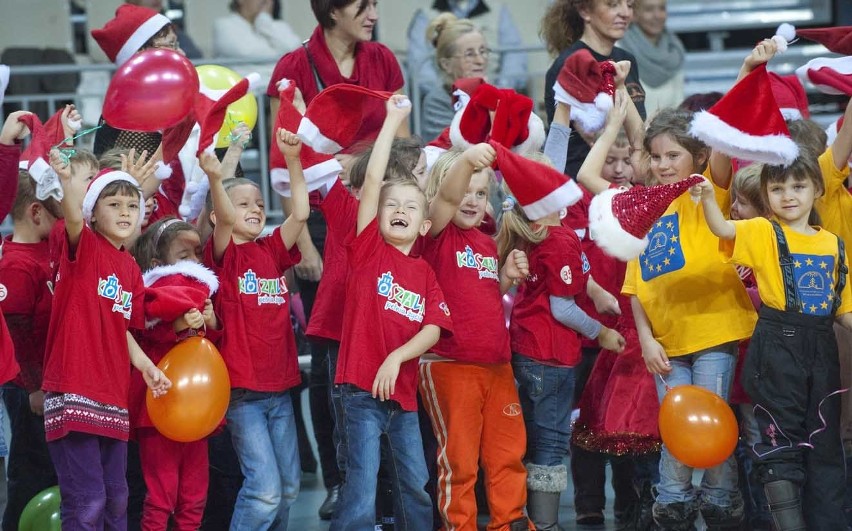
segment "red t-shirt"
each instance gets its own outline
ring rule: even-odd
[[[213,260],[213,237],[205,245],[204,261],[216,274],[220,282],[219,290],[213,298],[214,309],[220,321],[225,323],[220,344],[220,351],[227,365],[232,387],[262,392],[280,392],[299,384],[301,380],[293,330],[290,318],[290,297],[283,273],[301,260],[297,245],[288,251],[282,241],[279,227],[272,234],[259,238],[255,241],[238,245],[230,241],[219,264]]]
[[[44,368],[45,344],[49,325],[53,294],[53,286],[48,241],[27,244],[13,242],[10,235],[3,243],[2,258],[0,262],[0,306],[3,310],[15,348],[15,356],[21,368],[13,383],[31,393],[41,389],[42,375]]]
[[[396,92],[404,86],[404,78],[398,62],[392,52],[384,45],[377,42],[358,42],[355,48],[355,63],[351,77],[343,77],[325,41],[322,27],[317,26],[307,43],[307,46],[319,77],[326,88],[337,84],[346,83],[380,91]],[[276,65],[267,89],[267,95],[277,99],[279,95],[277,84],[283,77],[294,81],[302,94],[307,105],[319,92],[313,70],[304,46],[283,56]],[[377,136],[385,117],[385,102],[377,99],[370,98],[363,111],[364,120],[355,138],[360,141],[371,141]]]
[[[494,240],[477,229],[464,230],[451,223],[435,238],[427,238],[423,257],[433,268],[440,285],[448,288],[446,299],[452,311],[454,334],[450,337],[443,338],[430,350],[444,357],[471,363],[505,363],[510,361],[511,355],[500,290],[497,246]]]
[[[323,271],[312,309],[306,333],[310,337],[328,339],[339,342],[342,335],[346,286],[346,278],[349,268],[346,252],[345,242],[356,231],[358,201],[338,179],[319,205],[327,226],[326,237],[323,250]]]
[[[552,316],[549,296],[574,297],[585,290],[589,269],[588,262],[584,260],[580,241],[572,230],[559,226],[549,227],[548,236],[540,243],[527,250],[530,274],[520,286],[516,295],[510,323],[511,348],[514,352],[547,364],[572,367],[578,363],[580,355],[580,340],[576,332],[560,323]]]
[[[390,353],[407,342],[426,325],[431,324],[441,327],[444,332],[451,333],[452,323],[449,310],[433,270],[425,260],[406,255],[384,241],[378,229],[377,221],[374,221],[348,243],[348,259],[358,266],[351,268],[346,284],[346,302],[342,340],[339,354],[335,384],[350,383],[364,390],[370,391],[378,369]],[[417,411],[417,358],[402,363],[392,396],[406,411]]]
[[[129,328],[144,328],[144,285],[139,267],[129,253],[122,249],[117,249],[104,237],[84,226],[75,250],[68,243],[67,236],[62,239],[54,291],[54,298],[47,338],[45,364],[42,389],[58,393],[73,393],[95,401],[127,409],[131,368],[126,333]]]
[[[18,165],[21,153],[20,144],[10,145],[0,144],[0,220],[4,219],[11,210],[16,194],[18,178]],[[20,371],[14,356],[14,346],[3,316],[2,308],[0,308],[0,385],[12,379]]]

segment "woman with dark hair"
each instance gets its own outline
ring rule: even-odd
[[[371,41],[378,17],[375,0],[311,0],[311,6],[318,24],[308,40],[300,47],[282,57],[276,65],[267,90],[271,105],[270,124],[274,124],[279,106],[278,82],[285,78],[291,80],[301,92],[305,106],[321,91],[332,85],[347,83],[375,90],[401,93],[404,82],[402,71],[393,53],[384,45]],[[334,373],[343,321],[334,324],[333,312],[328,307],[339,306],[340,301],[329,301],[321,297],[314,302],[323,267],[321,254],[325,236],[325,224],[319,212],[313,212],[297,243],[303,260],[294,267],[308,322],[308,335],[311,340],[311,355],[310,398],[312,417],[325,485],[328,495],[318,511],[322,519],[330,519],[336,506],[342,477],[337,464],[332,434],[334,423],[329,401],[329,375]],[[356,137],[355,145],[374,140],[382,126],[385,114],[384,101],[365,102],[364,119]],[[337,155],[345,169],[351,164],[352,156],[348,154]],[[397,136],[410,136],[406,121],[398,130]],[[284,210],[289,213],[288,200],[282,199]]]

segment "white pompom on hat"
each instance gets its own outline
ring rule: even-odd
[[[584,131],[594,133],[603,127],[608,112],[613,106],[615,66],[611,61],[597,61],[588,49],[580,49],[566,58],[553,86],[555,101],[571,106],[571,120],[577,122]]]

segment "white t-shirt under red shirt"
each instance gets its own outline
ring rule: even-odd
[[[407,342],[425,326],[430,324],[438,326],[446,333],[451,333],[453,328],[449,310],[433,270],[425,260],[404,254],[384,241],[378,229],[377,220],[374,221],[348,243],[348,257],[351,265],[346,286],[346,302],[342,338],[337,367],[335,384],[349,383],[369,392],[379,368],[390,353]],[[402,364],[391,399],[396,400],[405,411],[416,411],[417,379],[418,359],[412,359]]]

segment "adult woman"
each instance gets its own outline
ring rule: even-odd
[[[305,104],[309,104],[320,91],[329,86],[342,83],[352,84],[375,90],[401,93],[404,82],[402,72],[394,55],[387,47],[371,40],[374,27],[378,19],[375,0],[311,0],[311,7],[319,24],[303,46],[283,56],[276,65],[267,90],[271,104],[271,124],[278,111],[278,82],[285,78],[291,80],[301,92]],[[330,434],[332,427],[330,410],[327,400],[328,373],[322,368],[328,364],[333,368],[340,339],[327,333],[316,336],[327,342],[312,344],[311,405],[315,433]],[[295,268],[307,314],[312,313],[313,301],[322,271],[322,259],[311,237],[318,243],[322,241],[325,230],[322,220],[312,215],[308,222],[309,231],[303,231],[298,243],[303,259]],[[335,460],[335,450],[330,436],[317,436],[325,484],[329,494],[320,509],[320,514],[324,519],[331,518],[341,480]],[[385,116],[384,102],[367,102],[363,111],[364,120],[355,138],[360,141],[371,141],[377,136]],[[409,136],[407,122],[398,131],[398,136]],[[346,167],[351,160],[350,155],[341,155],[341,163]],[[285,211],[290,206],[283,200]]]
[[[644,92],[639,79],[635,56],[615,46],[616,42],[624,37],[633,15],[633,0],[555,0],[546,11],[541,23],[541,35],[551,53],[560,54],[547,71],[545,87],[545,104],[548,120],[552,122],[555,109],[554,86],[558,74],[567,58],[580,49],[588,49],[598,61],[612,60],[616,62],[624,60],[631,60],[631,67],[626,79],[625,85],[641,117],[645,119]],[[576,175],[591,146],[574,127],[570,137],[565,174]],[[640,145],[632,145],[636,150]]]
[[[490,50],[481,31],[468,19],[458,19],[453,13],[442,13],[431,21],[426,31],[426,37],[436,49],[435,62],[442,76],[442,83],[428,91],[424,97],[422,108],[421,132],[424,139],[435,139],[451,122],[455,114],[451,98],[452,86],[458,78],[485,77],[489,64]]]
[[[667,0],[637,0],[634,7],[635,21],[627,31],[619,46],[635,55],[641,72],[640,81],[645,90],[645,110],[652,115],[656,110],[667,107],[676,107],[684,98],[684,75],[683,66],[685,54],[684,46],[678,37],[665,28],[667,15],[666,6]]]

